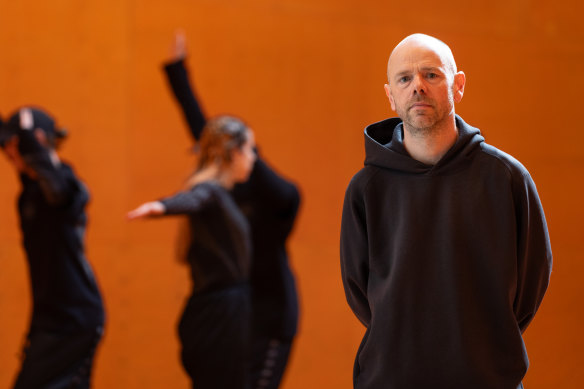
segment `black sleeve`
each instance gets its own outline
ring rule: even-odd
[[[518,270],[517,289],[513,307],[518,324],[522,332],[524,332],[538,310],[548,286],[552,268],[552,254],[548,230],[542,206],[534,183],[528,173],[524,172],[522,179],[515,182],[515,195],[518,231]]]
[[[251,187],[253,193],[261,202],[262,206],[270,210],[282,219],[289,219],[293,221],[296,215],[300,202],[300,195],[296,186],[276,173],[265,161],[258,157],[255,163],[248,183]]]
[[[363,187],[359,185],[354,177],[346,190],[342,213],[340,244],[341,275],[347,301],[350,307],[358,319],[367,327],[371,320],[371,310],[369,305],[367,292],[369,271],[368,242],[366,215],[363,197]]]
[[[212,201],[213,193],[211,189],[207,186],[200,185],[190,190],[182,192],[180,192],[172,196],[160,200],[165,208],[165,214],[170,215],[185,214],[194,213],[202,209]]]
[[[24,161],[37,175],[36,179],[47,202],[53,206],[60,206],[69,203],[75,192],[76,188],[73,182],[68,179],[68,175],[66,169],[61,169],[59,165],[55,165],[51,159],[48,150],[39,144],[35,139],[33,133],[29,131],[23,132],[19,137],[20,140],[19,147],[26,146],[26,153],[22,156]]]
[[[184,117],[189,127],[191,134],[197,142],[200,138],[201,134],[206,122],[206,118],[191,86],[188,74],[184,64],[184,60],[180,60],[163,65],[166,76],[175,98],[180,105],[182,109]]]

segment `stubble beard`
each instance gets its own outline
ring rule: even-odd
[[[428,112],[417,112],[411,108],[402,109],[397,112],[399,117],[402,118],[405,127],[411,135],[418,137],[422,137],[430,135],[436,130],[436,124],[439,120],[437,111],[434,104],[430,103],[432,107],[431,111],[425,110]],[[420,102],[424,100],[418,100],[414,102]]]
[[[432,115],[412,115],[411,113],[407,113],[403,121],[410,134],[416,137],[424,137],[432,134],[436,129],[437,118],[435,113]]]
[[[438,132],[441,126],[440,124],[446,121],[450,113],[449,109],[440,109],[443,107],[437,107],[434,101],[423,98],[417,98],[408,103],[408,108],[397,112],[399,117],[402,118],[405,127],[412,136],[417,137],[426,137]],[[428,104],[432,107],[430,111],[417,112],[411,108],[412,104],[422,102]],[[450,105],[453,107],[453,101],[449,95],[449,100],[452,100]]]

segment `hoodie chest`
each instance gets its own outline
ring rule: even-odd
[[[499,238],[503,234],[510,234],[515,226],[513,196],[509,182],[497,174],[487,174],[479,172],[471,166],[450,174],[429,174],[407,175],[385,170],[378,172],[369,182],[364,192],[366,219],[368,234],[372,235],[370,241],[392,246],[415,245],[429,241],[446,244],[455,244],[459,241],[472,240],[476,231]]]

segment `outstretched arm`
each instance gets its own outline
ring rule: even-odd
[[[176,194],[157,201],[146,202],[135,209],[127,213],[126,217],[130,220],[149,216],[172,215],[194,213],[205,207],[211,200],[213,195],[211,187],[206,186],[200,186],[186,191],[179,192]]]
[[[166,76],[175,98],[182,108],[183,114],[193,137],[197,142],[200,138],[201,134],[206,122],[205,116],[193,90],[184,62],[186,54],[184,33],[176,32],[173,47],[173,56],[171,60],[163,66]]]

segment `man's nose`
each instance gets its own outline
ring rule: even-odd
[[[412,84],[414,89],[414,93],[421,94],[425,94],[426,92],[426,86],[423,78],[421,74],[420,75],[419,73],[414,75]]]

